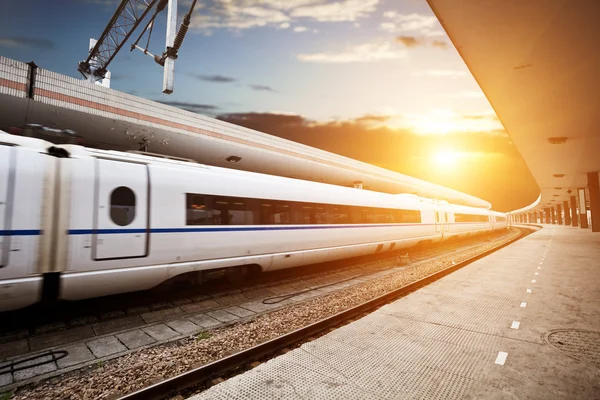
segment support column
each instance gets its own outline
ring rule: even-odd
[[[571,220],[573,228],[578,226],[577,205],[577,200],[576,196],[570,196],[571,214],[572,218]]]
[[[551,207],[550,210],[551,223],[553,224],[557,224],[556,223],[555,208],[553,207]]]
[[[550,210],[551,209],[547,208],[545,210],[545,222],[546,224],[550,224],[551,223],[550,220]]]
[[[578,194],[579,212],[579,216],[580,224],[581,228],[588,228],[587,216],[586,207],[585,192],[585,188],[578,188]]]
[[[588,172],[587,175],[588,186],[590,197],[590,203],[592,226],[592,232],[600,232],[600,187],[599,176],[598,172]]]
[[[579,227],[580,225],[584,229],[588,227],[587,218],[587,214],[585,204],[585,188],[581,188],[577,189],[577,198],[579,202]]]
[[[561,225],[563,224],[562,211],[560,203],[556,208],[557,212],[557,222],[560,226]]]
[[[569,206],[569,202],[568,201],[564,201],[563,204],[565,219],[565,225],[567,226],[571,225],[571,218]]]

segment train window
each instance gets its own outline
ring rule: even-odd
[[[419,210],[405,210],[381,208],[285,201],[279,200],[252,198],[218,196],[203,194],[186,193],[186,225],[266,225],[293,224],[297,225],[320,224],[408,223],[421,223],[421,214]]]
[[[455,222],[459,223],[462,222],[489,222],[489,216],[485,215],[481,215],[465,214],[455,213]]]
[[[129,187],[121,186],[113,190],[110,196],[110,217],[114,223],[120,226],[127,226],[135,219],[135,211],[136,201],[135,194]]]
[[[366,209],[366,223],[372,224],[381,223],[385,223],[386,221],[386,215],[385,210],[374,208],[370,208]]]
[[[213,209],[213,196],[207,195],[203,195],[187,194],[186,199],[187,206],[186,215],[186,225],[217,225],[221,223],[221,211]]]
[[[396,219],[395,220],[396,223],[421,223],[421,212],[418,210],[394,210]]]
[[[282,202],[275,204],[275,209],[274,220],[275,224],[291,224],[292,222],[291,214],[291,209],[290,205]]]
[[[315,211],[314,212],[315,219],[314,224],[333,224],[333,215],[331,211],[332,206],[328,204],[315,204],[314,207]]]
[[[260,201],[260,223],[264,225],[270,225],[275,224],[275,207],[272,201],[265,200]]]
[[[348,213],[350,207],[334,205],[332,209],[333,217],[333,223],[336,224],[346,224],[350,222],[350,219]]]
[[[220,211],[220,225],[250,225],[254,224],[254,215],[251,207],[246,203],[249,203],[248,199],[233,197],[215,197],[214,202],[214,208]]]
[[[312,204],[299,202],[292,202],[291,204],[292,208],[293,222],[291,223],[303,225],[306,224],[306,225],[311,224],[311,222],[314,218],[314,207]]]

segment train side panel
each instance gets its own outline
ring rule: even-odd
[[[281,186],[274,188],[236,174],[228,175],[213,173],[210,169],[183,167],[179,168],[157,164],[148,165],[148,197],[144,193],[144,175],[135,173],[103,175],[100,184],[96,179],[101,171],[92,157],[79,160],[69,160],[78,164],[74,169],[69,234],[69,262],[62,279],[61,297],[65,299],[77,299],[150,288],[172,277],[186,272],[258,263],[264,270],[285,268],[411,246],[420,241],[438,239],[432,224],[333,225],[268,226],[262,225],[191,226],[186,224],[186,193],[244,195],[268,198],[278,191],[292,197],[307,196],[297,184],[276,180]],[[128,187],[134,192],[136,201],[132,224],[99,226],[98,221],[111,219],[110,194],[121,187]],[[148,247],[146,254],[141,253],[134,242],[141,238],[147,241]],[[99,257],[93,252],[105,245],[104,251],[118,257]],[[138,209],[139,199],[147,199],[148,205]],[[121,210],[119,216],[129,222],[126,210]],[[128,163],[113,166],[124,171]],[[127,247],[131,253],[121,252]],[[94,235],[94,228],[100,231]],[[135,174],[137,178],[129,180]]]
[[[0,311],[15,309],[31,305],[39,300],[43,281],[42,270],[47,261],[41,257],[40,249],[45,239],[50,237],[49,227],[43,225],[43,215],[51,212],[52,202],[53,177],[56,158],[44,154],[37,149],[0,143]]]

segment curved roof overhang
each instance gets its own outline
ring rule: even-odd
[[[540,208],[562,204],[580,188],[587,186],[587,173],[600,171],[600,54],[598,43],[600,36],[600,4],[597,0],[555,0],[533,1],[481,0],[476,1],[428,0],[429,4],[489,101],[526,163],[540,188],[541,198],[536,207]]]

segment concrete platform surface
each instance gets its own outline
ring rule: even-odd
[[[520,241],[466,267],[359,320],[211,388],[191,399],[514,399],[600,399],[600,234],[593,234],[588,230],[550,225]]]

